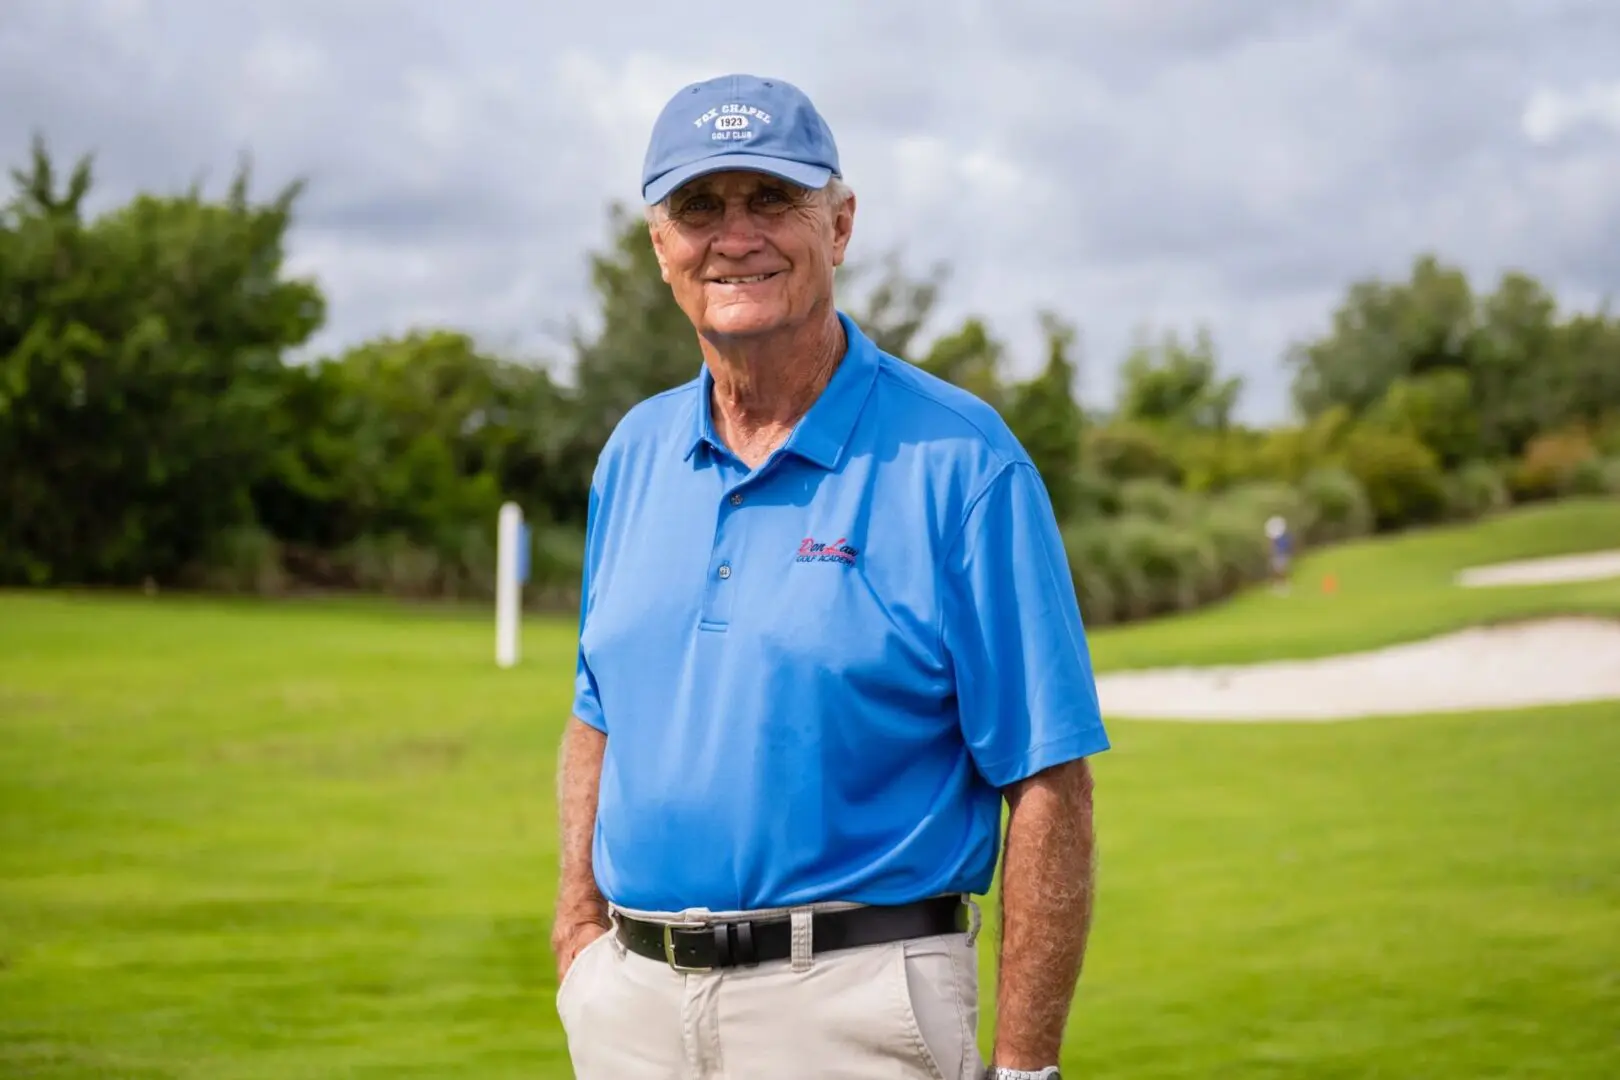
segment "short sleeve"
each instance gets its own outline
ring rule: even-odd
[[[1048,494],[1037,470],[1025,460],[1004,467],[973,504],[945,562],[942,637],[953,667],[962,732],[979,771],[993,786],[1004,787],[1053,766],[1110,748],[1100,711],[1092,664],[1066,552]]]
[[[576,671],[572,715],[584,723],[605,733],[607,728],[594,675],[591,670],[585,652],[584,639],[593,604],[594,595],[595,565],[600,557],[599,535],[601,510],[596,480],[593,478],[588,497],[585,541],[580,584],[579,642],[576,653]]]

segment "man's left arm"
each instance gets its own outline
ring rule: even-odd
[[[1065,1028],[1083,963],[1091,925],[1095,866],[1091,768],[1084,757],[1059,764],[1009,786],[1004,792],[1009,810],[1002,870],[1000,936],[996,995],[997,1009],[992,1063],[1014,1069],[1034,1070],[1058,1063]]]
[[[1109,748],[1065,546],[1043,483],[1033,465],[1026,461],[1006,465],[977,498],[944,562],[951,600],[945,616],[945,642],[953,663],[964,738],[983,778],[1002,792],[1010,811],[1003,854],[994,1065],[1031,1072],[1058,1064],[1064,1030],[1079,978],[1092,922],[1094,845],[1091,756]]]

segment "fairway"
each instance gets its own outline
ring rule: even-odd
[[[547,940],[555,865],[554,748],[571,700],[574,620],[531,618],[519,668],[496,670],[489,612],[429,610],[377,602],[284,602],[0,593],[0,1077],[204,1080],[568,1077]],[[1316,724],[1200,724],[1110,720],[1115,749],[1096,761],[1102,880],[1092,946],[1066,1043],[1069,1074],[1094,1078],[1609,1077],[1620,1075],[1620,810],[1620,701],[1558,708]],[[1453,578],[1470,565],[1620,546],[1620,503],[1610,498],[1519,511],[1478,525],[1347,545],[1304,559],[1291,597],[1258,590],[1210,610],[1096,634],[1100,670],[1333,655],[1504,619],[1563,613],[1620,617],[1620,580],[1463,590]],[[783,1077],[815,1077],[813,1064],[784,1062]],[[1313,587],[1333,573],[1336,593]]]

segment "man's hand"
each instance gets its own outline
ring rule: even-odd
[[[1091,923],[1094,859],[1091,772],[1087,760],[1081,759],[1051,768],[1005,790],[1010,809],[1001,886],[1002,926],[998,977],[994,1064],[1032,1071],[1058,1064],[1061,1042],[1081,968]]]
[[[598,938],[612,928],[606,923],[586,922],[567,925],[557,924],[553,929],[551,944],[557,959],[557,984],[561,985],[574,961],[583,950]]]

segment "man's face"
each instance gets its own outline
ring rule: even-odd
[[[853,224],[854,198],[841,207],[828,207],[821,192],[802,189],[776,178],[753,172],[727,172],[701,177],[677,190],[668,201],[668,215],[654,223],[651,234],[663,274],[676,300],[700,334],[711,339],[756,337],[791,328],[813,317],[831,301],[834,269],[842,263]]]

